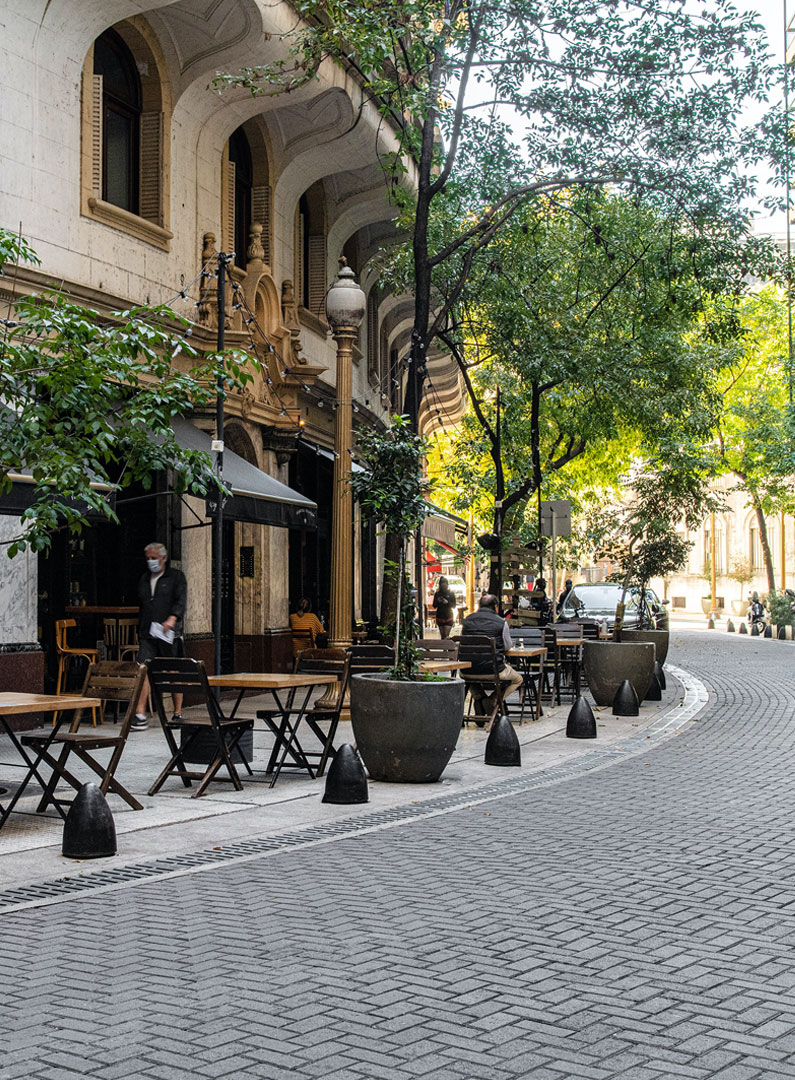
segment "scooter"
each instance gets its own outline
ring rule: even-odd
[[[758,635],[763,635],[767,624],[766,612],[763,604],[758,600],[752,602],[748,609],[747,617],[750,630],[756,629]]]

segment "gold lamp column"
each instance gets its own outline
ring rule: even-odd
[[[334,485],[333,501],[329,643],[332,647],[350,646],[352,639],[353,577],[353,503],[350,485],[352,440],[352,349],[358,335],[358,329],[366,312],[366,299],[345,259],[340,259],[340,270],[326,297],[326,314],[337,348]]]

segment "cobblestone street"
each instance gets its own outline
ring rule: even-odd
[[[370,831],[159,880],[138,882],[3,914],[0,939],[3,1009],[0,1015],[0,1079],[51,1080],[80,1077],[174,1080],[185,1077],[475,1080],[614,1080],[795,1078],[795,779],[795,644],[694,631],[672,634],[671,662],[706,683],[710,704],[676,735],[608,765],[522,791]]]

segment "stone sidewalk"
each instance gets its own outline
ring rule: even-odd
[[[136,864],[144,860],[223,845],[249,837],[276,836],[299,828],[332,823],[445,797],[462,800],[484,786],[511,780],[516,773],[543,777],[551,770],[582,760],[598,761],[611,748],[620,753],[636,744],[645,730],[671,713],[675,722],[686,696],[681,683],[671,676],[662,702],[644,705],[638,718],[613,717],[610,708],[597,709],[598,740],[569,740],[564,733],[570,702],[556,707],[545,705],[542,719],[516,726],[523,757],[521,770],[488,767],[483,762],[486,733],[472,724],[464,728],[453,758],[439,783],[430,785],[370,784],[370,803],[357,806],[334,806],[321,802],[325,782],[286,769],[272,789],[261,771],[252,779],[241,772],[245,790],[238,792],[225,783],[213,783],[204,797],[195,800],[176,778],[168,781],[155,798],[145,793],[167,759],[167,748],[160,726],[153,723],[147,731],[131,734],[117,776],[144,804],[143,811],[132,811],[118,796],[110,795],[120,847],[113,866]],[[75,862],[60,855],[62,821],[52,812],[36,815],[37,787],[32,786],[0,833],[0,888],[29,884],[77,874],[86,875],[107,867],[108,860]],[[273,740],[261,724],[255,728],[255,768],[266,760]],[[253,696],[245,698],[240,714],[251,716],[270,701]],[[341,722],[336,743],[354,742],[349,722]],[[0,765],[0,786],[14,787],[15,772]],[[0,761],[11,761],[11,750],[4,748],[0,738]],[[74,771],[87,779],[95,779],[78,761]]]

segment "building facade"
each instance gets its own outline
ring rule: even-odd
[[[324,298],[343,256],[354,270],[368,301],[353,364],[354,426],[380,423],[401,400],[413,310],[412,299],[379,290],[376,255],[396,239],[394,215],[380,163],[397,145],[356,72],[325,62],[314,81],[287,95],[254,97],[238,88],[220,94],[209,86],[216,73],[289,57],[285,36],[296,20],[290,4],[248,0],[6,0],[3,13],[0,223],[21,232],[41,257],[40,268],[20,267],[0,284],[0,302],[53,283],[103,314],[135,304],[167,304],[194,323],[192,343],[202,350],[215,348],[219,316],[215,287],[218,253],[234,253],[224,319],[227,346],[256,353],[262,363],[250,386],[227,401],[224,444],[247,462],[312,499],[319,507],[312,523],[276,527],[241,519],[224,524],[224,662],[239,669],[279,669],[290,662],[288,615],[291,603],[308,594],[322,615],[328,610],[337,350],[325,319]],[[212,658],[212,533],[204,500],[175,497],[166,476],[155,478],[155,492],[124,491],[117,501],[121,527],[96,526],[77,540],[57,537],[50,557],[20,556],[0,569],[0,681],[36,688],[45,678],[54,622],[71,608],[133,603],[143,544],[160,538],[188,577],[190,603],[185,625],[188,648],[195,655]],[[377,531],[356,517],[354,615],[368,619],[376,614],[379,559]],[[458,376],[443,356],[429,357],[436,407],[421,423],[437,422],[439,398],[452,416],[462,407]],[[192,416],[192,424],[214,434],[214,416]],[[14,533],[14,518],[0,518],[0,540]]]

